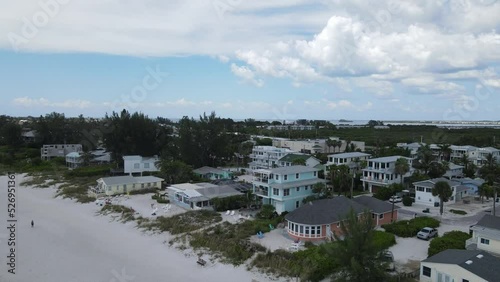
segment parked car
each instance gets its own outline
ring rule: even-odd
[[[395,271],[394,257],[392,252],[390,251],[386,251],[385,253],[384,251],[383,258],[386,263],[387,263],[386,270],[387,271]]]
[[[389,200],[389,202],[394,203],[402,202],[402,198],[399,196],[392,196]]]
[[[428,227],[425,227],[417,233],[417,238],[421,239],[428,240],[434,237],[437,237],[438,233],[437,229]]]

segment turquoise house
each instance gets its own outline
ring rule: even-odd
[[[253,171],[253,180],[252,182],[254,194],[262,200],[262,204],[271,204],[276,208],[276,212],[280,214],[285,211],[290,212],[301,206],[303,199],[314,194],[312,190],[313,186],[318,183],[325,183],[325,180],[318,178],[318,169],[311,167],[298,165],[298,166],[281,167],[270,169],[259,169]]]
[[[193,174],[194,174],[203,179],[208,180],[209,180],[232,179],[233,175],[232,172],[220,169],[207,166],[206,166],[193,170]]]

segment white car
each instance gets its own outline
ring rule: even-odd
[[[402,198],[399,196],[392,196],[389,200],[389,202],[393,203],[397,203],[402,202]]]
[[[438,232],[435,228],[425,227],[417,233],[417,238],[421,239],[428,240],[434,237],[436,237],[438,236]]]

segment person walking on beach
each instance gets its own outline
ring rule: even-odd
[[[34,221],[32,219],[31,224],[32,229],[34,226]]]

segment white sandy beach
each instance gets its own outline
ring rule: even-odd
[[[126,224],[112,221],[110,217],[94,214],[99,208],[95,203],[79,204],[71,200],[53,198],[55,192],[54,188],[38,189],[19,187],[22,180],[19,174],[16,178],[17,185],[16,208],[17,225],[16,236],[16,275],[7,273],[6,255],[8,255],[7,236],[7,176],[0,177],[0,222],[4,225],[0,230],[0,281],[11,282],[121,282],[173,281],[270,281],[262,275],[247,271],[245,266],[235,267],[218,263],[208,262],[206,267],[196,265],[196,257],[187,257],[180,251],[163,244],[166,235],[148,235],[134,228],[135,223],[131,222]],[[36,227],[30,228],[30,222],[33,218]]]

